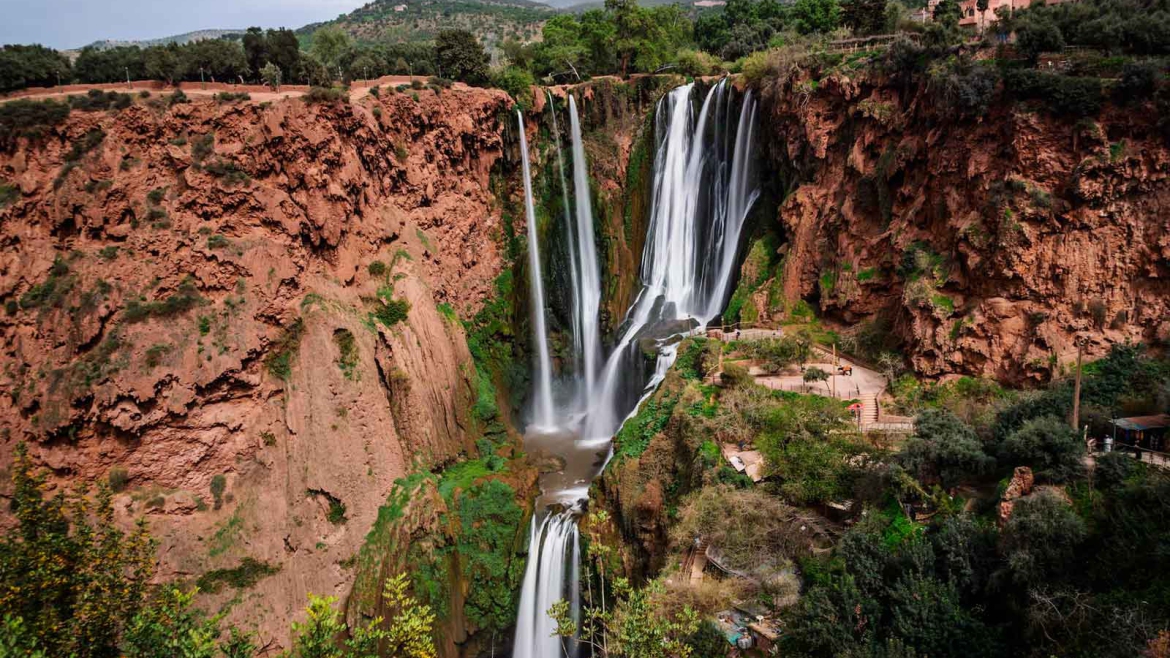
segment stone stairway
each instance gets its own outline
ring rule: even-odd
[[[865,427],[878,422],[879,413],[876,393],[861,393],[860,400],[862,407],[860,421],[861,426]]]

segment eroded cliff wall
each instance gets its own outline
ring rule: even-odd
[[[1153,103],[1107,104],[1099,115],[1080,119],[1057,116],[1032,104],[1012,101],[1002,88],[992,89],[987,112],[966,115],[956,110],[935,81],[909,83],[884,76],[879,66],[828,68],[805,67],[760,83],[765,109],[762,143],[772,164],[782,202],[777,220],[783,233],[774,276],[762,275],[753,302],[763,317],[782,317],[803,300],[845,326],[880,318],[899,340],[913,370],[928,376],[962,373],[988,376],[1017,384],[1042,382],[1076,359],[1074,340],[1084,337],[1089,357],[1104,355],[1110,344],[1128,341],[1157,343],[1170,337],[1170,157]]]
[[[197,101],[171,105],[150,98],[117,112],[83,112],[0,155],[0,180],[20,189],[13,202],[0,209],[0,295],[8,307],[0,320],[3,345],[0,463],[9,464],[15,443],[24,440],[60,486],[108,479],[120,492],[116,499],[122,520],[145,516],[159,545],[159,581],[192,578],[256,560],[278,570],[247,589],[204,594],[209,608],[229,610],[228,621],[259,629],[261,644],[287,647],[289,622],[305,605],[308,592],[345,598],[353,581],[355,556],[396,478],[449,463],[472,448],[480,435],[470,411],[476,398],[476,372],[459,317],[471,317],[483,304],[504,264],[501,214],[490,181],[505,149],[500,126],[512,101],[498,90],[428,90],[314,105],[295,98],[270,103]]]

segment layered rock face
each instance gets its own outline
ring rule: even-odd
[[[473,445],[474,368],[457,314],[468,317],[479,308],[503,265],[500,213],[491,190],[492,171],[504,152],[500,123],[512,101],[501,91],[458,89],[365,97],[353,104],[310,105],[300,100],[228,104],[203,101],[174,105],[140,102],[115,114],[77,112],[41,137],[0,155],[0,180],[20,188],[15,202],[0,210],[0,296],[4,299],[0,463],[8,465],[15,442],[24,440],[60,486],[108,479],[123,491],[115,498],[123,520],[145,514],[159,543],[159,581],[197,577],[212,570],[233,568],[249,557],[280,570],[247,589],[208,595],[210,608],[230,610],[228,621],[259,629],[260,645],[287,646],[289,621],[305,605],[307,592],[345,597],[352,583],[354,557],[397,477],[450,462]]]
[[[910,87],[863,72],[852,78],[836,72],[815,83],[802,74],[762,90],[767,110],[763,142],[775,167],[789,175],[779,216],[784,235],[782,280],[774,282],[789,307],[802,298],[847,325],[883,316],[903,343],[912,368],[922,375],[975,374],[1021,384],[1043,382],[1075,360],[1075,340],[1085,339],[1088,356],[1101,356],[1113,342],[1164,342],[1170,334],[1170,154],[1152,107],[1108,105],[1098,118],[1064,119],[996,95],[985,115],[965,118],[948,108],[941,93],[926,86]]]

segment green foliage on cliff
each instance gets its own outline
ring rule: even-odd
[[[523,535],[521,531],[524,514],[516,502],[516,493],[510,486],[499,480],[489,480],[468,490],[458,501],[459,533],[454,544],[462,570],[462,582],[469,584],[468,598],[465,603],[465,613],[469,622],[481,629],[498,633],[503,632],[514,622],[518,605],[517,595],[523,576],[525,563],[517,554],[517,539]]]

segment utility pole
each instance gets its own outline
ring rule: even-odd
[[[1071,421],[1072,430],[1076,431],[1079,430],[1079,419],[1082,375],[1082,341],[1077,338],[1076,343],[1077,348],[1076,373],[1074,391],[1073,409]]]
[[[60,69],[57,69],[56,72],[57,82],[57,86],[61,88],[61,78]]]
[[[830,372],[830,377],[832,384],[832,397],[836,398],[836,388],[835,384],[836,376],[836,371],[838,363],[837,358],[837,350],[835,342],[833,344],[833,351],[832,366],[834,370]]]
[[[200,66],[199,71],[200,71],[201,81],[201,87],[206,90],[206,83],[204,77],[204,70],[202,66]]]
[[[128,67],[129,66],[125,67],[126,78],[127,88],[129,89],[131,86],[130,78],[128,68]]]

